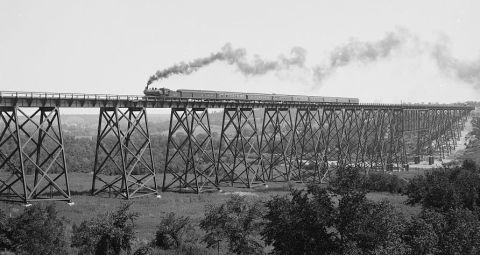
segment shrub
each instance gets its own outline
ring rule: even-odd
[[[162,219],[157,229],[155,239],[155,245],[163,249],[171,249],[179,247],[184,241],[185,236],[193,232],[193,227],[191,221],[189,217],[176,217],[174,213],[172,212]]]
[[[119,207],[117,211],[98,216],[90,221],[83,221],[79,226],[73,225],[72,247],[78,247],[80,254],[99,254],[116,255],[123,251],[131,252],[131,241],[135,238],[134,225],[134,221],[137,217],[137,214],[129,212],[130,204],[124,204]]]
[[[65,234],[64,220],[58,216],[54,206],[52,204],[45,207],[35,205],[25,209],[25,211],[20,215],[9,220],[8,225],[9,225],[6,229],[7,233],[2,233],[7,235],[11,245],[10,249],[18,254],[67,254],[67,244]]]
[[[261,228],[263,211],[261,204],[257,201],[250,201],[243,197],[238,195],[234,195],[225,203],[218,206],[212,205],[208,206],[205,213],[205,217],[200,224],[201,228],[206,231],[206,235],[203,240],[207,245],[207,247],[213,247],[219,245],[220,240],[227,242],[229,251],[238,254],[252,254],[259,253],[263,248],[262,242],[258,239]]]
[[[405,180],[398,177],[398,176],[387,173],[381,172],[371,172],[366,176],[364,184],[364,188],[371,191],[375,191],[395,193],[403,193],[406,189],[408,182]]]
[[[476,172],[478,171],[478,167],[475,161],[470,159],[467,159],[463,161],[461,169],[467,170],[475,173]]]
[[[360,168],[348,166],[346,167],[337,167],[335,171],[335,175],[330,182],[330,190],[337,194],[341,195],[349,193],[353,191],[363,189],[364,185],[364,176],[360,172]]]

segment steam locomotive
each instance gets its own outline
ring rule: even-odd
[[[223,100],[268,101],[273,101],[280,102],[284,101],[289,102],[301,102],[326,103],[359,104],[359,98],[329,97],[312,96],[294,95],[271,94],[257,93],[252,93],[232,92],[220,91],[198,90],[181,89],[174,91],[167,88],[151,88],[145,87],[144,93],[146,97],[158,97],[179,98],[183,98],[197,100]]]

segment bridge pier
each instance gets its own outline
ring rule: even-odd
[[[260,144],[261,160],[263,175],[266,181],[289,181],[289,176],[291,149],[291,141],[293,133],[293,127],[290,109],[286,108],[266,108],[264,111],[262,128]]]
[[[101,107],[100,110],[94,166],[92,186],[91,192],[93,196],[102,193],[108,193],[128,199],[148,195],[157,195],[157,183],[155,173],[155,169],[148,126],[147,116],[145,108],[128,108],[124,110],[114,107]]]
[[[321,131],[320,126],[320,115],[318,109],[304,108],[297,108],[296,111],[293,133],[291,151],[291,161],[292,159],[291,167],[288,173],[289,180],[301,182],[320,182],[320,175],[318,167],[318,155],[316,150],[319,137]]]
[[[207,108],[195,108],[191,109],[183,108],[172,108],[171,113],[164,174],[163,185],[162,191],[166,191],[193,192],[197,193],[214,190],[219,190],[217,172],[217,163],[214,151],[213,139],[211,130],[209,117]]]
[[[385,168],[387,171],[391,171],[395,169],[401,170],[408,169],[408,164],[407,160],[405,144],[404,123],[404,113],[402,109],[393,109],[390,113],[389,125],[387,143],[386,158],[386,164]]]
[[[255,112],[253,108],[238,108],[225,108],[223,114],[222,127],[219,145],[218,162],[217,166],[219,183],[225,182],[233,186],[237,183],[248,188],[265,184],[265,177],[263,174],[261,163],[260,142],[256,123]]]
[[[0,107],[0,191],[0,200],[5,201],[29,203],[36,201],[54,200],[71,202],[64,147],[63,137],[60,118],[60,112],[58,107],[40,107],[31,114],[25,113],[23,109],[16,107]]]

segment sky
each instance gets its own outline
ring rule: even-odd
[[[151,86],[175,88],[314,95],[319,96],[358,97],[362,102],[389,103],[412,102],[435,102],[446,103],[470,100],[480,100],[480,28],[480,1],[471,0],[440,1],[415,0],[387,1],[383,0],[355,1],[260,1],[248,0],[236,1],[214,0],[192,1],[106,1],[0,0],[0,91],[41,91],[141,95],[150,76],[183,61],[185,63],[220,52],[227,43],[234,49],[244,49],[239,64],[256,67],[262,63],[279,62],[278,66],[268,71],[253,74],[242,72],[240,66],[228,61],[217,61],[196,69],[188,75],[179,74],[155,81]],[[305,59],[298,65],[286,66],[283,60],[293,57],[295,47],[303,51]]]

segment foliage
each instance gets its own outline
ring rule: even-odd
[[[238,254],[255,254],[260,252],[263,248],[262,242],[259,240],[258,236],[261,229],[263,210],[262,205],[257,201],[250,201],[246,198],[238,195],[234,195],[225,203],[218,206],[212,205],[208,206],[205,213],[205,218],[201,220],[200,227],[207,232],[203,240],[207,245],[207,247],[215,247],[221,241],[227,242],[229,251]]]
[[[157,229],[155,239],[155,245],[163,249],[170,249],[177,248],[184,242],[187,235],[193,233],[193,227],[191,221],[189,217],[176,217],[174,212],[172,212],[162,219]]]
[[[356,190],[362,190],[364,186],[365,178],[360,172],[360,168],[348,166],[346,167],[336,167],[335,175],[330,182],[330,190],[336,194],[341,195],[347,194]]]
[[[121,250],[130,252],[131,248],[131,242],[135,237],[135,230],[134,222],[138,215],[135,213],[129,212],[130,204],[125,203],[120,206],[117,211],[98,216],[90,221],[83,221],[79,226],[73,225],[72,247],[78,247],[80,254],[120,254]]]
[[[475,161],[470,159],[467,159],[463,161],[462,166],[461,168],[465,170],[471,171],[472,172],[476,172],[478,171],[478,167]]]
[[[480,177],[474,172],[459,168],[453,169],[445,169],[428,172],[423,176],[418,176],[412,179],[407,188],[406,194],[408,195],[407,204],[422,204],[423,207],[443,211],[445,212],[457,208],[467,208],[471,210],[475,210],[480,202]]]
[[[441,255],[456,254],[478,254],[480,251],[480,222],[477,215],[468,209],[453,209],[447,212],[441,212],[430,210],[425,210],[410,223],[405,234],[405,240],[416,254],[437,254]]]
[[[366,190],[373,191],[385,192],[396,193],[403,193],[406,189],[408,183],[406,180],[402,179],[395,175],[389,173],[381,172],[369,172],[364,181],[364,187]]]
[[[334,225],[334,207],[333,203],[329,197],[326,190],[310,186],[306,193],[298,190],[292,190],[291,194],[291,198],[278,196],[267,202],[266,206],[268,211],[264,218],[268,221],[262,234],[268,245],[273,245],[275,254],[326,254],[337,249],[337,245],[335,233],[331,229]]]
[[[154,251],[152,247],[148,246],[143,246],[139,248],[132,254],[135,255],[152,255]]]
[[[310,186],[307,191],[292,190],[290,196],[276,197],[267,202],[268,213],[264,216],[267,222],[262,233],[268,245],[273,245],[275,254],[406,254],[410,249],[402,238],[406,223],[404,218],[396,212],[394,208],[386,202],[377,203],[367,200],[363,190],[351,189],[343,184],[355,182],[341,182],[340,189],[332,189],[339,193],[329,193],[326,189]],[[347,172],[347,181],[356,178],[352,172]],[[335,196],[339,197],[338,207],[334,204]]]
[[[5,213],[0,208],[0,249],[5,249],[3,250],[10,249],[12,244],[10,238],[10,234],[11,230],[9,224],[9,219]]]
[[[393,207],[387,202],[380,202],[378,203],[367,200],[363,192],[358,191],[346,194],[340,199],[338,209],[338,214],[336,222],[336,227],[341,239],[342,247],[351,249],[352,245],[362,254],[404,254],[409,250],[407,245],[401,240],[401,235],[405,228],[405,219],[395,211]]]
[[[443,229],[443,220],[442,215],[438,213],[432,212],[432,215],[426,215],[423,217],[417,217],[413,218],[411,222],[407,223],[406,231],[404,233],[404,239],[405,241],[414,253],[412,254],[436,254],[440,251],[438,245],[440,240],[440,236],[436,233]],[[432,224],[432,222],[428,221],[427,222],[429,216],[435,217],[431,220],[437,224]],[[424,219],[425,216],[427,219]]]
[[[3,214],[1,217],[1,236],[6,239],[2,239],[2,248],[11,250],[18,254],[67,254],[67,244],[65,234],[64,220],[58,216],[54,206],[50,205],[44,207],[36,205],[26,208],[24,212],[17,217],[8,219]]]

